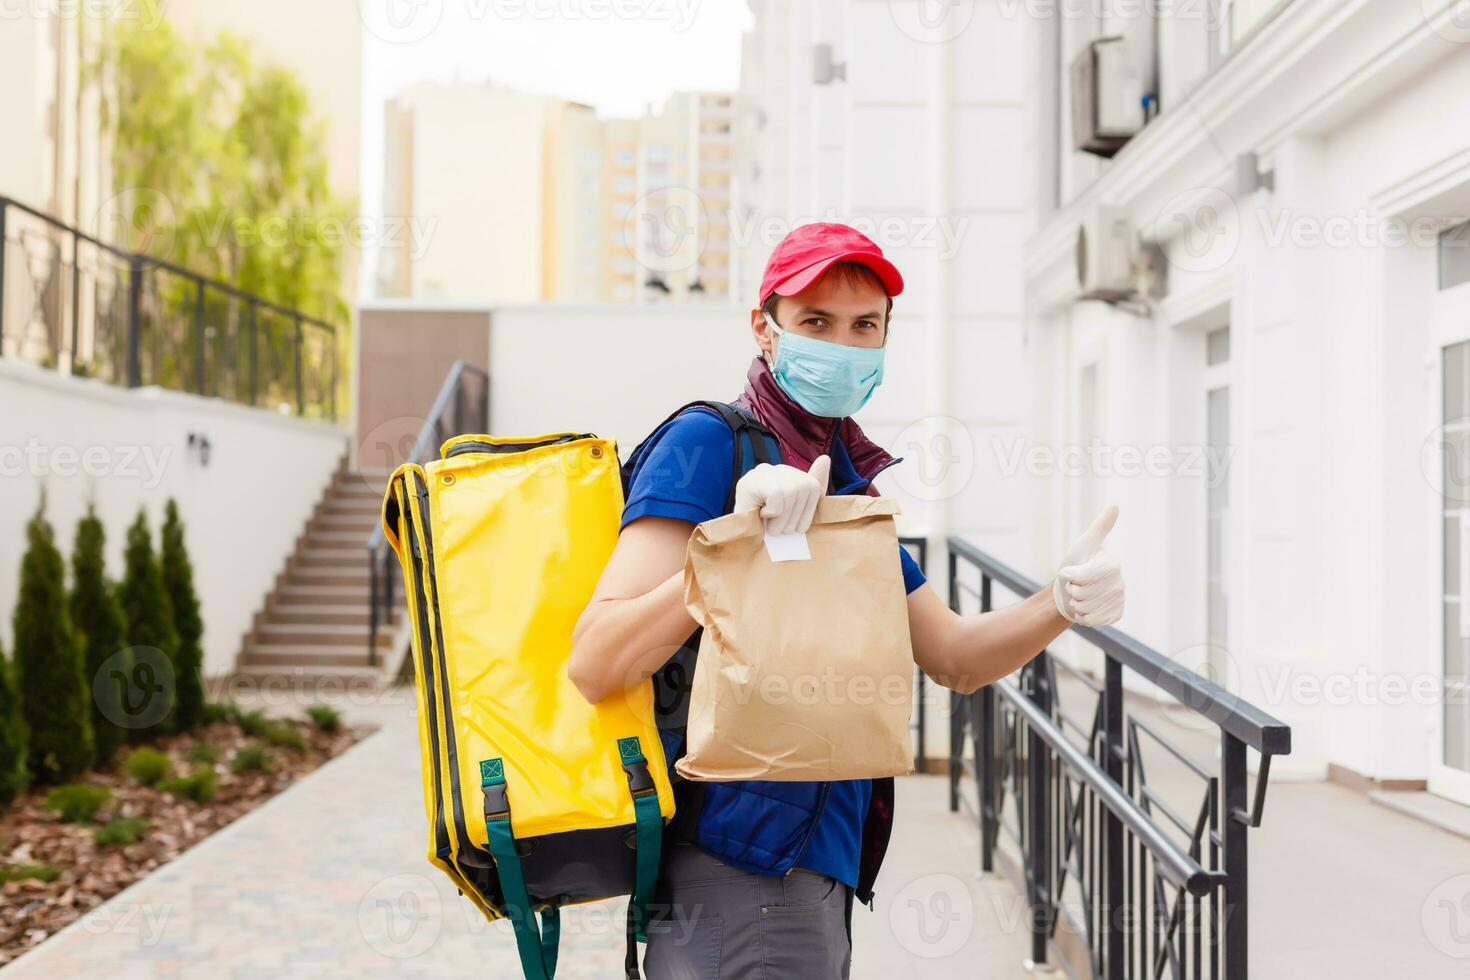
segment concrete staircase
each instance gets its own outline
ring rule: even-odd
[[[329,683],[352,690],[379,686],[398,665],[394,644],[399,641],[404,612],[401,584],[397,582],[392,620],[379,628],[376,665],[369,663],[370,581],[366,545],[379,517],[382,497],[389,471],[351,471],[343,464],[327,488],[243,642],[236,669],[237,677],[263,684],[324,687]]]

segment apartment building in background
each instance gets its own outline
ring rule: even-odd
[[[389,297],[496,302],[531,302],[559,297],[561,266],[547,251],[556,242],[577,244],[579,235],[564,232],[586,218],[579,197],[595,203],[600,190],[582,181],[584,156],[576,149],[585,132],[574,121],[582,109],[551,98],[490,85],[423,83],[405,90],[386,105],[384,193],[384,220],[416,231],[384,243],[380,253],[379,294]]]
[[[674,93],[663,106],[635,118],[601,118],[587,105],[491,85],[421,84],[390,100],[386,110],[384,214],[419,230],[380,251],[379,295],[473,302],[684,302],[728,297],[730,277],[729,233],[731,96],[719,93]],[[447,172],[458,175],[449,182],[437,176]]]
[[[633,297],[643,302],[723,300],[730,296],[731,270],[730,231],[733,98],[729,93],[681,92],[673,94],[658,111],[649,110],[640,119],[609,123],[614,163],[621,168],[609,177],[620,196],[617,209],[608,217],[614,238],[615,275],[611,298]]]

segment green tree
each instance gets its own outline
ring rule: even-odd
[[[178,672],[176,660],[178,640],[172,607],[159,562],[155,556],[146,512],[142,507],[128,531],[125,550],[125,568],[120,595],[127,632],[127,645],[133,649],[135,662],[131,669],[134,673],[142,666],[148,666],[141,658],[148,656],[147,650],[158,650],[159,665],[167,675],[158,679],[161,690],[146,692],[149,698],[156,696],[163,699],[157,710],[148,710],[147,716],[158,718],[157,728],[168,732],[173,726]],[[140,724],[132,729],[136,741],[148,735],[148,726]]]
[[[176,717],[178,730],[187,731],[197,727],[203,720],[205,698],[202,677],[202,646],[203,628],[198,597],[193,584],[193,572],[184,537],[184,529],[175,500],[171,498],[166,504],[165,521],[162,528],[161,569],[165,587],[169,595],[178,641],[176,656]]]
[[[0,806],[7,804],[25,787],[27,774],[26,763],[27,730],[17,698],[12,665],[0,649]]]
[[[14,614],[14,638],[17,679],[22,713],[29,731],[28,750],[29,770],[42,783],[67,781],[90,767],[94,758],[89,702],[91,693],[84,674],[82,645],[74,628],[67,603],[64,560],[54,541],[54,531],[44,515],[45,496],[27,527],[27,550],[22,560],[18,600]]]
[[[113,23],[91,68],[103,95],[103,123],[111,145],[118,214],[111,216],[127,239],[124,246],[169,260],[285,306],[337,324],[351,322],[342,279],[348,255],[346,237],[357,203],[332,194],[324,148],[327,123],[314,115],[307,91],[294,72],[259,62],[250,43],[226,31],[202,47],[184,41],[161,14],[160,0],[143,0],[139,16]],[[261,309],[255,324],[262,357],[284,366],[260,394],[264,402],[289,401],[294,391],[294,324]],[[191,318],[196,300],[193,285],[177,276],[159,279],[157,303],[178,317]],[[206,320],[233,334],[242,329],[243,306],[222,295],[206,294]],[[160,383],[176,385],[192,376],[192,337],[180,346],[172,362],[160,366]],[[345,341],[337,346],[339,357],[351,348]],[[316,349],[307,352],[314,359],[327,356]]]
[[[87,514],[79,521],[74,539],[72,561],[73,583],[70,611],[84,649],[85,678],[89,687],[96,765],[105,765],[119,746],[126,742],[127,730],[118,724],[124,717],[121,686],[110,676],[102,677],[103,671],[118,668],[125,673],[127,665],[112,659],[125,652],[126,627],[116,588],[105,575],[105,531],[93,508],[89,507]]]

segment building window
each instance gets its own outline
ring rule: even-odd
[[[1446,290],[1470,283],[1470,222],[1465,222],[1440,234],[1439,246],[1440,290]]]
[[[625,167],[633,166],[635,161],[634,154],[630,149],[621,149],[616,152],[615,157],[615,161],[618,166]]]

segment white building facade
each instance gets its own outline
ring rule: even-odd
[[[1201,669],[1294,727],[1293,753],[1277,771],[1430,791],[1470,804],[1470,709],[1465,690],[1470,629],[1462,548],[1470,347],[1470,24],[1462,3],[1292,0],[1226,6],[1226,23],[1205,9],[1199,23],[1147,24],[1143,36],[1157,39],[1156,58],[1141,69],[1158,114],[1109,161],[1079,153],[1072,143],[1070,66],[1092,40],[1109,35],[1134,36],[1138,25],[1119,18],[1028,17],[1029,153],[1036,163],[1025,258],[1027,365],[1034,443],[1088,460],[1075,479],[1048,480],[1029,532],[1034,554],[1053,554],[1103,498],[1122,505],[1113,546],[1129,570],[1130,607],[1121,627],[1191,668]],[[1097,301],[1079,281],[1079,228],[1103,222],[1120,233],[1132,264],[1133,295]],[[1096,234],[1086,262],[1102,262]]]

